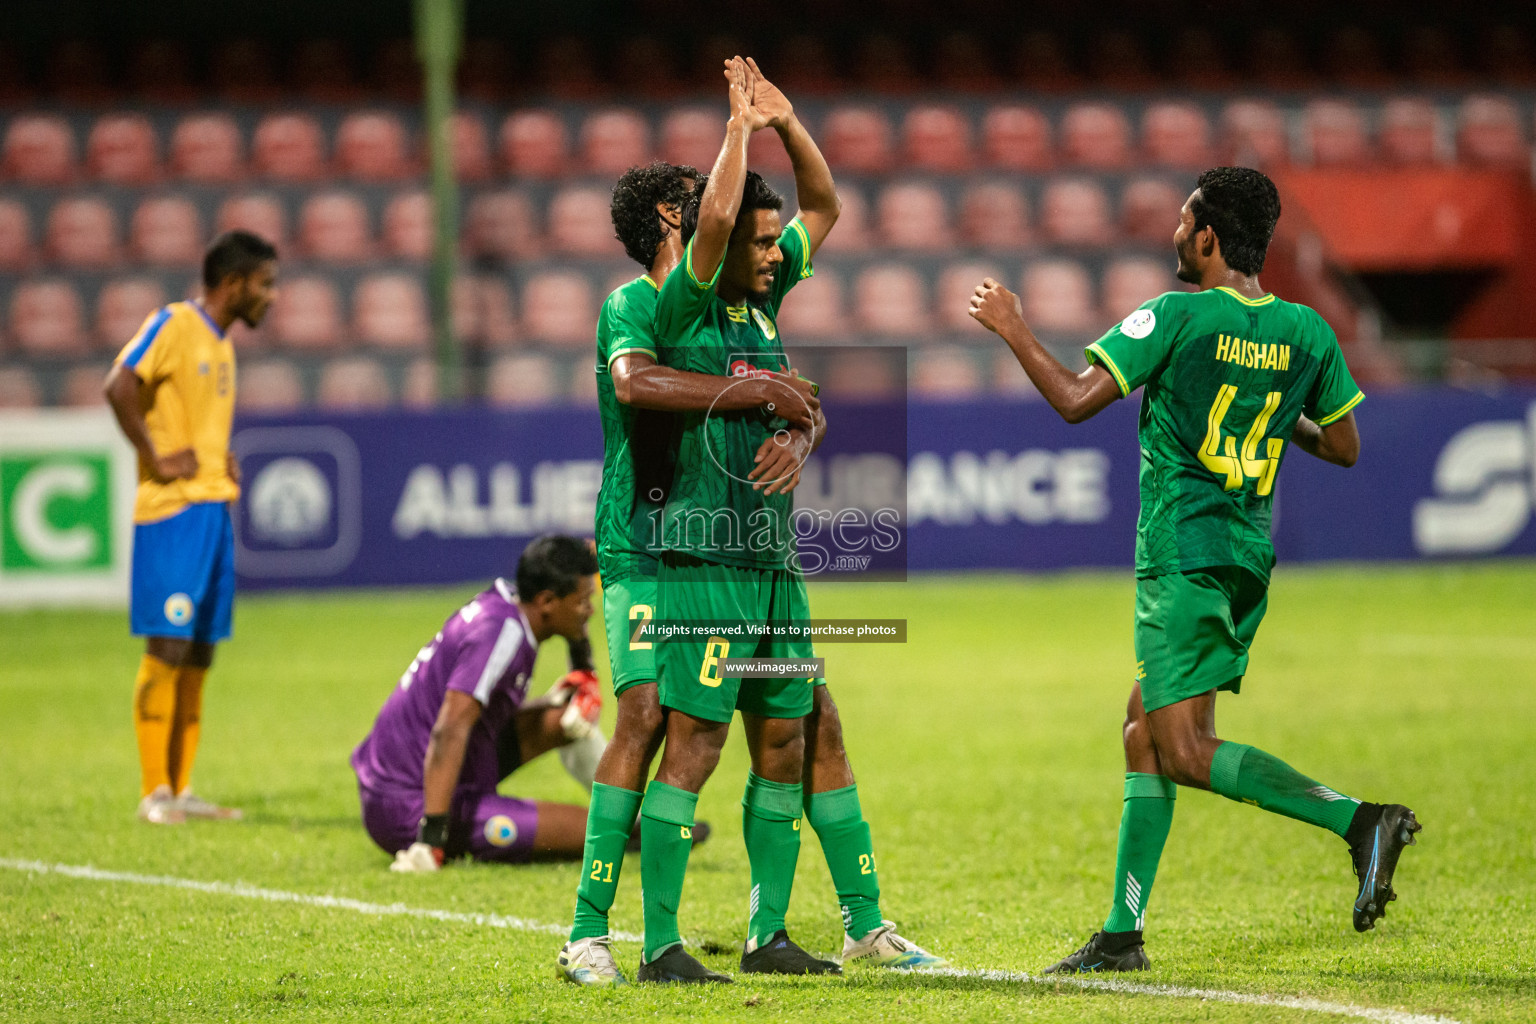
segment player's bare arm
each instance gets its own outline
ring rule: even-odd
[[[1360,439],[1353,411],[1324,428],[1303,416],[1299,419],[1292,433],[1292,443],[1317,458],[1347,468],[1354,466],[1359,457]]]
[[[767,126],[768,117],[752,106],[753,75],[746,63],[740,57],[734,57],[726,63],[724,73],[728,86],[730,113],[725,138],[700,202],[698,226],[692,244],[690,270],[696,280],[710,281],[724,258],[737,219],[747,170],[748,144],[752,133]]]
[[[985,278],[970,300],[969,314],[985,327],[997,334],[1007,343],[1021,366],[1040,393],[1068,423],[1079,423],[1092,417],[1122,396],[1111,374],[1095,364],[1075,375],[1041,345],[1024,320],[1019,297],[991,278]]]
[[[480,717],[481,707],[472,696],[455,690],[448,690],[430,737],[424,761],[423,791],[425,816],[449,815],[454,791],[459,779],[470,733]]]
[[[830,168],[809,133],[795,115],[791,103],[783,93],[764,76],[752,58],[747,58],[747,66],[755,77],[752,105],[768,118],[768,126],[777,130],[792,164],[799,207],[797,215],[806,229],[811,255],[815,254],[839,217],[841,205]]]
[[[162,455],[157,453],[150,437],[139,398],[142,381],[132,369],[120,363],[113,366],[106,379],[103,392],[124,435],[137,451],[157,483],[168,483],[177,479],[190,479],[196,475],[198,468],[196,457],[192,449],[188,448]],[[233,477],[238,483],[238,476]]]
[[[639,408],[673,412],[705,411],[712,408],[721,411],[740,411],[774,405],[776,413],[795,426],[810,429],[820,406],[809,381],[797,376],[777,374],[748,378],[725,377],[687,372],[659,365],[648,355],[633,353],[616,358],[610,369],[617,401]]]

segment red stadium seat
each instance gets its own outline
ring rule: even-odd
[[[568,272],[544,272],[530,278],[524,288],[522,298],[523,324],[529,337],[535,340],[565,347],[578,348],[590,345],[596,328],[597,308],[591,284],[584,275]]]
[[[1094,246],[1107,244],[1111,239],[1111,222],[1108,199],[1101,187],[1092,180],[1064,178],[1052,180],[1043,192],[1040,225],[1046,241],[1067,245]]]
[[[1306,56],[1296,39],[1289,31],[1279,28],[1263,28],[1252,35],[1247,67],[1262,87],[1274,90],[1299,90],[1316,88],[1320,82],[1310,67]]]
[[[1097,84],[1106,89],[1122,92],[1152,89],[1160,84],[1151,67],[1142,41],[1128,30],[1111,29],[1099,33],[1090,44],[1087,62],[1090,74]]]
[[[840,215],[835,225],[826,237],[820,251],[830,253],[856,253],[868,250],[872,244],[868,206],[862,190],[856,186],[840,184],[838,190],[842,205]]]
[[[304,388],[302,378],[294,365],[283,359],[266,359],[240,366],[236,401],[237,409],[242,412],[276,414],[296,411],[304,407]]]
[[[548,94],[564,99],[593,100],[606,93],[606,87],[598,77],[591,42],[585,37],[564,36],[551,39],[541,44],[537,60],[535,79]]]
[[[69,184],[77,175],[75,139],[67,121],[55,115],[21,114],[11,119],[5,135],[3,164],[0,164],[0,178],[10,179],[23,184],[50,185]]]
[[[157,181],[161,174],[157,139],[153,126],[146,116],[130,114],[108,114],[96,121],[89,134],[86,149],[87,173],[98,180],[117,185],[144,185]]]
[[[1162,178],[1139,178],[1128,183],[1121,197],[1120,218],[1121,231],[1129,239],[1144,243],[1171,245],[1171,239],[1179,224],[1181,210],[1188,193]]]
[[[1011,351],[1005,349],[995,353],[991,361],[990,370],[990,379],[993,391],[998,394],[1022,400],[1040,400],[1042,396],[1024,371]]]
[[[479,194],[469,203],[465,232],[470,252],[477,256],[508,260],[526,259],[539,254],[541,247],[537,223],[532,204],[524,193],[513,189]]]
[[[292,55],[290,66],[290,77],[300,94],[313,103],[350,104],[358,102],[364,95],[356,79],[352,52],[347,45],[337,39],[309,39],[300,41]]]
[[[348,115],[343,119],[337,132],[336,159],[340,173],[360,181],[393,181],[413,175],[416,169],[409,158],[405,126],[397,115],[386,111],[360,111]]]
[[[615,236],[610,213],[610,196],[601,189],[579,187],[561,190],[550,203],[548,212],[550,241],[556,250],[570,255],[600,257],[622,257],[622,247]]]
[[[450,142],[455,172],[460,180],[472,182],[484,181],[493,176],[493,170],[488,135],[484,121],[477,114],[461,111],[452,115],[450,121]],[[427,145],[424,138],[423,149]]]
[[[557,403],[562,396],[555,364],[546,356],[529,354],[503,357],[492,364],[487,377],[485,398],[491,405],[499,407],[534,407]]]
[[[874,34],[862,37],[856,44],[853,60],[856,90],[872,94],[895,95],[913,92],[919,80],[913,68],[907,46],[899,39],[876,28]]]
[[[1198,25],[1189,25],[1179,30],[1165,67],[1185,90],[1203,92],[1231,91],[1238,87],[1239,80],[1230,67],[1228,47],[1208,28]]]
[[[153,277],[136,277],[112,281],[103,286],[97,300],[95,323],[95,336],[100,345],[115,351],[132,339],[148,316],[168,300],[160,282]]]
[[[1322,63],[1325,74],[1339,84],[1351,89],[1378,89],[1391,84],[1392,76],[1385,70],[1377,42],[1377,34],[1355,26],[1344,26],[1334,32],[1327,41]]]
[[[1038,171],[1048,169],[1053,163],[1052,125],[1041,111],[1033,107],[1017,105],[1007,105],[989,108],[982,121],[982,146],[984,163],[997,168],[1018,171]]]
[[[112,63],[101,42],[76,37],[65,39],[56,46],[50,56],[45,74],[46,87],[55,99],[67,106],[86,107],[104,107],[121,97],[107,74]]]
[[[879,234],[883,243],[894,248],[915,251],[931,251],[948,248],[953,244],[953,233],[944,196],[935,186],[922,183],[893,184],[882,192],[878,205]]]
[[[762,174],[792,174],[793,167],[782,141],[775,131],[759,131],[753,135],[749,143],[749,167]],[[700,168],[707,172],[712,164]]]
[[[646,163],[650,160],[649,128],[643,116],[636,111],[625,109],[598,111],[588,117],[582,125],[580,134],[582,162],[585,171],[605,176],[615,176],[634,166]]]
[[[1080,90],[1084,84],[1082,77],[1074,68],[1059,37],[1050,31],[1030,31],[1021,40],[1013,55],[1014,76],[1019,86],[1032,91],[1063,93]]]
[[[238,229],[249,231],[266,240],[281,250],[288,242],[287,214],[281,201],[271,195],[258,193],[231,197],[222,203],[217,213],[215,229],[218,233]]]
[[[300,182],[315,181],[327,175],[327,169],[323,136],[319,123],[307,113],[285,113],[265,116],[258,124],[253,137],[252,158],[257,173],[276,180]]]
[[[797,34],[784,39],[774,57],[771,66],[774,70],[774,81],[782,85],[790,95],[830,95],[842,88],[837,73],[837,65],[829,50],[825,39],[815,35]]]
[[[1273,103],[1261,100],[1236,100],[1226,106],[1221,116],[1224,158],[1238,165],[1266,167],[1280,166],[1288,162],[1289,146],[1285,116]]]
[[[363,343],[393,349],[425,349],[431,334],[427,299],[421,279],[415,275],[397,272],[374,274],[362,279],[353,292],[352,332],[355,339]]]
[[[596,375],[589,360],[576,360],[569,367],[569,385],[566,391],[566,400],[571,405],[596,408],[599,401]]]
[[[220,184],[241,180],[245,173],[241,135],[235,120],[227,114],[210,113],[191,115],[179,121],[172,135],[170,158],[172,173],[183,179],[197,183]]]
[[[918,396],[931,399],[956,399],[973,397],[982,391],[982,377],[972,350],[955,346],[947,347],[916,353],[912,374],[912,392]]]
[[[986,249],[1012,249],[1028,245],[1031,240],[1028,203],[1020,187],[1004,182],[983,182],[966,188],[961,200],[961,235],[965,244]]]
[[[1464,67],[1456,40],[1443,27],[1420,25],[1409,29],[1403,46],[1402,64],[1413,80],[1423,85],[1445,88],[1460,88],[1466,86],[1472,79]]]
[[[1131,128],[1124,111],[1118,106],[1105,103],[1075,104],[1067,110],[1061,125],[1061,151],[1065,163],[1095,168],[1116,169],[1128,165],[1131,154]]]
[[[1527,88],[1536,84],[1536,58],[1533,54],[1529,39],[1522,29],[1514,25],[1505,24],[1488,28],[1482,35],[1478,48],[1482,55],[1482,65],[1489,76],[1501,86],[1515,88]]]
[[[558,115],[549,110],[520,110],[506,117],[501,130],[501,154],[507,168],[513,175],[542,178],[556,177],[564,173],[568,165],[568,138],[565,125]]]
[[[430,258],[433,246],[433,212],[431,198],[426,192],[404,192],[391,199],[384,209],[382,237],[385,251],[389,256],[412,261],[424,261]]]
[[[780,332],[792,339],[841,340],[848,330],[844,309],[845,300],[843,282],[836,270],[822,267],[810,278],[799,283],[778,314],[777,321]]]
[[[517,343],[518,335],[510,293],[504,280],[492,275],[474,276],[464,275],[455,280],[452,292],[452,317],[456,336],[490,347],[507,347]]]
[[[643,35],[624,38],[619,42],[613,63],[614,72],[613,77],[618,94],[653,99],[667,99],[686,91],[677,74],[675,50],[654,35]]]
[[[1142,119],[1142,146],[1151,162],[1165,166],[1201,170],[1211,166],[1210,123],[1202,108],[1190,103],[1154,103],[1147,108]]]
[[[190,200],[178,197],[164,197],[145,200],[134,212],[130,227],[130,248],[134,260],[153,266],[171,268],[195,268],[201,264],[204,237],[197,210]]]
[[[831,167],[837,171],[878,174],[888,173],[893,163],[890,122],[881,110],[870,107],[837,107],[826,116],[819,138],[822,149]]]
[[[378,361],[365,356],[354,356],[330,360],[322,369],[317,389],[317,406],[322,409],[338,411],[364,411],[386,409],[394,403],[394,393],[385,369]]]
[[[895,369],[890,351],[866,350],[836,352],[828,362],[825,378],[825,385],[829,392],[842,398],[871,400],[904,396],[901,386],[906,374]]]
[[[50,211],[47,224],[47,249],[52,260],[66,267],[87,268],[100,268],[113,265],[120,258],[117,216],[104,200],[93,198],[73,198],[59,201]]]
[[[109,369],[108,365],[78,365],[66,371],[60,391],[58,405],[71,408],[99,408],[105,406],[105,398],[102,390],[105,377]]]
[[[24,354],[49,357],[62,357],[84,355],[89,351],[88,334],[85,325],[82,300],[76,288],[68,282],[52,280],[20,284],[12,295],[9,314],[10,335],[16,347]]]
[[[1338,99],[1319,99],[1308,103],[1303,113],[1304,134],[1313,164],[1319,167],[1342,167],[1368,164],[1372,158],[1371,146],[1363,114],[1352,102]]]
[[[935,296],[935,318],[942,329],[950,333],[965,335],[974,339],[979,336],[971,334],[980,327],[969,314],[969,303],[977,287],[988,277],[1006,283],[1006,277],[998,265],[984,262],[966,262],[948,266],[939,275]]]
[[[1147,257],[1122,257],[1111,262],[1104,272],[1102,286],[1104,314],[1107,318],[1124,317],[1147,301],[1178,287],[1171,268],[1174,259],[1170,256],[1160,260]]]
[[[283,346],[294,349],[320,351],[345,347],[346,337],[342,319],[340,299],[335,285],[327,278],[315,276],[300,276],[282,280],[277,298],[269,315],[274,339]]]
[[[992,55],[979,36],[971,32],[955,31],[945,35],[939,42],[934,62],[934,84],[940,91],[966,93],[985,93],[997,90],[1003,84],[993,65]]]
[[[300,210],[298,242],[303,255],[314,260],[345,264],[363,262],[372,256],[371,232],[367,210],[360,198],[352,193],[333,191],[318,194],[306,201]]]
[[[274,72],[276,61],[267,45],[254,39],[241,39],[237,38],[216,46],[208,63],[208,69],[215,92],[227,102],[257,106],[274,103],[281,94]]]
[[[465,41],[458,68],[460,92],[466,97],[493,104],[505,104],[511,89],[510,69],[514,68],[514,61],[504,41],[498,38],[476,37]]]
[[[1433,104],[1426,99],[1398,97],[1386,101],[1381,114],[1380,146],[1383,157],[1390,163],[1401,166],[1426,166],[1438,162],[1437,154],[1439,130],[1438,116]]]
[[[925,284],[921,275],[911,267],[899,264],[876,264],[860,274],[855,287],[855,315],[858,327],[863,333],[904,338],[924,335],[931,329]]]
[[[10,410],[31,409],[38,408],[42,403],[42,389],[35,373],[29,368],[22,366],[0,367],[0,409]]]
[[[911,109],[904,118],[903,129],[906,162],[917,169],[940,172],[960,172],[970,169],[974,163],[970,123],[962,111],[954,107],[921,105]]]
[[[17,272],[28,270],[37,258],[33,245],[31,218],[27,207],[16,200],[0,199],[0,271]]]
[[[1519,109],[1513,100],[1504,95],[1473,95],[1463,101],[1458,111],[1457,152],[1460,161],[1475,166],[1527,168],[1531,159]]]
[[[720,149],[723,136],[722,123],[718,112],[712,108],[691,107],[672,111],[663,120],[661,128],[661,158],[671,164],[692,166],[706,172],[712,167]]]
[[[1025,318],[1036,331],[1079,333],[1093,332],[1100,324],[1097,309],[1094,303],[1092,283],[1088,272],[1081,264],[1071,260],[1050,260],[1030,264],[1024,271],[1021,290],[1021,299]]]
[[[439,374],[435,359],[423,357],[414,360],[406,367],[402,382],[401,395],[401,405],[408,409],[427,410],[435,408],[438,403],[438,388]]]
[[[422,69],[417,59],[415,41],[409,38],[395,38],[382,41],[372,54],[370,78],[372,88],[376,94],[392,102],[407,105],[420,105],[422,98]]]
[[[9,41],[2,41],[0,45],[0,105],[18,109],[36,105],[37,97],[30,84],[25,64],[13,43]]]

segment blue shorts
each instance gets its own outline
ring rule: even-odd
[[[230,637],[235,584],[233,526],[227,502],[193,504],[167,519],[134,526],[130,619],[132,635],[144,637],[168,637],[212,644]]]

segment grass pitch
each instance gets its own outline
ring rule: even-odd
[[[1348,915],[1354,884],[1343,844],[1330,834],[1204,793],[1183,790],[1148,916],[1149,984],[1285,996],[1469,1021],[1531,1021],[1536,1007],[1536,564],[1280,570],[1243,694],[1218,700],[1221,734],[1268,749],[1328,785],[1361,798],[1409,802],[1427,828],[1398,870],[1399,901],[1374,933],[1355,935]],[[908,618],[908,644],[823,647],[880,860],[884,907],[909,935],[967,969],[1034,973],[1081,943],[1102,921],[1108,905],[1121,791],[1119,726],[1130,679],[1132,582],[1128,574],[965,578],[812,588],[816,615]],[[58,611],[0,614],[0,804],[5,858],[181,878],[556,924],[569,921],[577,866],[454,866],[434,877],[395,876],[362,831],[347,756],[416,650],[473,587],[426,592],[244,598],[208,685],[197,783],[205,796],[245,807],[246,821],[157,829],[134,821],[138,773],[128,706],[139,650],[121,613]],[[973,977],[923,978],[864,973],[844,979],[754,980],[698,991],[637,987],[606,993],[581,992],[554,977],[558,935],[22,870],[0,867],[0,1019],[21,1021],[482,1020],[808,1020],[1317,1021],[1342,1019],[1333,1012]],[[746,753],[736,736],[699,806],[718,831],[693,857],[682,913],[683,931],[714,969],[733,970],[745,923],[748,879],[738,810]],[[810,951],[840,950],[838,911],[813,831],[805,830],[790,931]],[[585,799],[551,757],[510,779],[508,790],[549,800]],[[639,858],[629,857],[613,922],[618,930],[640,932]],[[544,652],[539,683],[552,682],[565,655],[558,641]],[[615,947],[632,975],[639,946]]]

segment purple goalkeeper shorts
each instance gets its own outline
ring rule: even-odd
[[[537,810],[535,801],[503,796],[495,793],[460,792],[455,796],[447,855],[451,858],[467,854],[475,860],[492,862],[527,863],[531,858],[537,825]],[[359,787],[364,827],[376,844],[388,854],[408,848],[415,840],[423,809],[422,794],[386,793]]]

